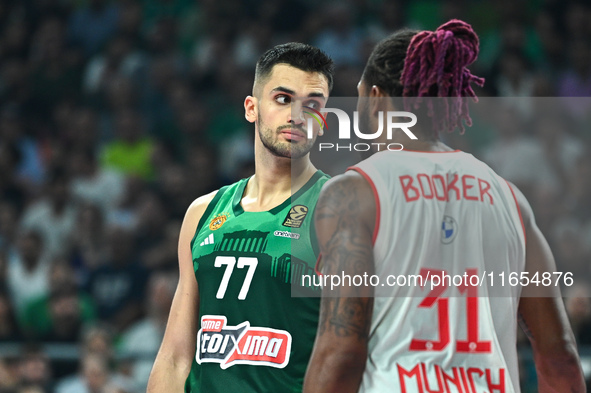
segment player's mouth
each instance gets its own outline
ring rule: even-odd
[[[298,141],[305,140],[307,135],[303,132],[296,129],[287,128],[282,130],[281,129],[281,133],[286,139],[294,141]]]

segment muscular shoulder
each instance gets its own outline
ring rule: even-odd
[[[533,211],[529,203],[526,198],[520,190],[511,182],[507,181],[513,192],[515,196],[516,202],[519,208],[523,223],[526,230],[532,227],[535,223]]]
[[[200,217],[204,213],[207,208],[209,204],[213,199],[219,190],[216,190],[210,193],[199,197],[193,201],[187,210],[187,216],[199,215]]]
[[[350,171],[335,177],[326,182],[321,191],[318,204],[316,217],[317,221],[330,216],[343,218],[346,216],[350,218],[354,218],[358,225],[365,225],[373,230],[375,219],[376,205],[372,187],[364,177],[355,171]]]
[[[218,189],[208,194],[201,196],[194,200],[188,208],[183,221],[183,226],[182,231],[186,233],[186,236],[192,236],[196,229],[200,219],[202,217],[211,201],[213,200],[218,191]]]
[[[330,199],[331,202],[340,204],[348,201],[357,200],[367,196],[372,197],[373,193],[370,185],[365,178],[358,173],[353,171],[349,171],[330,179],[323,186],[320,198],[325,199]]]

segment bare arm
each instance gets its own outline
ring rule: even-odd
[[[158,353],[149,379],[147,393],[179,393],[184,391],[184,385],[191,368],[195,350],[198,321],[198,302],[199,296],[197,282],[194,273],[190,243],[195,233],[197,225],[207,206],[214,196],[215,192],[195,200],[187,211],[180,231],[178,247],[179,271],[180,271],[179,280],[172,304],[162,344]]]
[[[525,287],[519,305],[519,313],[520,323],[532,345],[538,378],[538,391],[542,393],[549,392],[582,393],[586,391],[584,379],[577,352],[575,339],[569,323],[560,292],[558,287],[543,288],[544,292],[533,292],[531,288]],[[522,215],[526,236],[526,270],[530,272],[555,272],[555,262],[551,251],[546,240],[536,224],[531,208],[523,195],[516,187],[512,186],[516,196]],[[541,297],[530,297],[532,295]]]
[[[343,285],[331,291],[329,287],[323,289],[323,296],[321,301],[318,333],[304,383],[304,393],[358,392],[367,357],[367,343],[373,308],[373,290],[369,287],[359,287]],[[374,273],[372,242],[376,208],[370,186],[358,173],[349,173],[336,177],[325,185],[320,195],[315,215],[315,224],[322,257],[320,270],[325,275],[362,275],[366,272],[369,276]]]

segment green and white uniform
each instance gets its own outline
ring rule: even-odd
[[[245,212],[240,204],[248,179],[244,179],[219,191],[209,205],[198,225],[196,234],[191,244],[194,268],[199,288],[199,309],[200,329],[198,333],[195,362],[185,385],[185,392],[229,393],[300,392],[316,334],[319,308],[319,297],[292,297],[292,289],[304,293],[315,289],[301,287],[301,275],[313,275],[318,252],[313,233],[313,213],[321,187],[329,177],[318,170],[308,182],[289,199],[269,211],[257,212]]]

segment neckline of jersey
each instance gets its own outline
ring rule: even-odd
[[[234,214],[236,216],[245,213],[251,214],[262,213],[270,213],[274,215],[278,213],[288,206],[314,185],[318,179],[320,179],[324,174],[321,170],[317,170],[309,180],[295,193],[290,197],[287,198],[284,202],[267,211],[253,212],[245,211],[241,204],[241,201],[247,184],[251,177],[246,178],[239,184],[238,189],[234,196],[232,205]]]

